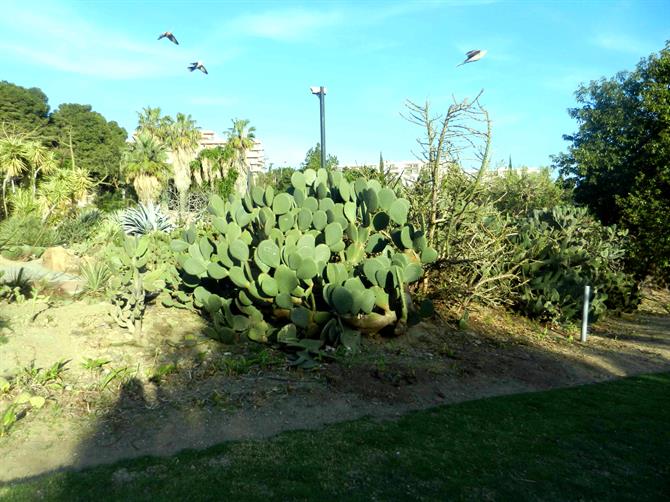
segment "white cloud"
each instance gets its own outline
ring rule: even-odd
[[[315,11],[293,8],[291,9],[266,11],[261,13],[240,16],[230,21],[226,27],[226,31],[245,35],[284,41],[299,41],[316,33],[321,29],[336,25],[343,20],[343,16],[338,11]]]

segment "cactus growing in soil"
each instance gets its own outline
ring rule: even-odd
[[[212,319],[210,334],[223,341],[231,341],[243,334],[256,341],[275,341],[314,351],[325,344],[333,346],[340,343],[352,349],[356,347],[361,333],[374,333],[383,329],[401,331],[415,314],[407,288],[423,275],[422,265],[436,260],[437,252],[428,246],[423,232],[408,224],[409,202],[374,180],[359,179],[351,184],[338,172],[308,170],[293,173],[290,190],[275,194],[272,187],[254,187],[242,197],[232,195],[227,202],[214,195],[210,201],[211,222],[200,235],[192,226],[172,243],[185,285],[192,291],[192,302]]]
[[[110,265],[113,272],[109,287],[113,291],[111,302],[114,307],[110,314],[118,325],[135,334],[140,334],[142,329],[142,322],[147,301],[153,298],[166,288],[166,284],[171,284],[177,281],[177,272],[161,251],[168,251],[166,243],[159,237],[141,236],[143,237],[126,237],[122,248],[111,248]]]

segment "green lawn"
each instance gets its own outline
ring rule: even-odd
[[[561,500],[670,499],[670,374],[656,374],[570,389],[480,400],[414,413],[396,421],[361,420],[332,426],[316,432],[302,431],[283,434],[272,439],[222,444],[204,451],[183,453],[166,459],[146,458],[74,473],[58,473],[30,482],[0,487],[1,500],[32,500],[43,497],[49,500],[277,500],[300,499],[327,500],[434,500],[457,499],[480,500]]]

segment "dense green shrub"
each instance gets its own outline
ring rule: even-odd
[[[534,210],[549,209],[569,201],[569,192],[552,180],[548,169],[543,169],[539,172],[529,172],[526,168],[521,169],[508,169],[501,173],[489,176],[487,183],[487,189],[491,199],[498,210],[505,215],[513,217],[521,217],[530,215]]]
[[[639,299],[636,284],[632,277],[623,271],[626,233],[613,227],[605,227],[589,215],[586,209],[569,206],[558,206],[551,210],[537,211],[520,222],[518,235],[513,239],[529,261],[521,267],[522,282],[518,287],[517,308],[526,315],[557,321],[570,321],[580,316],[584,287],[589,284],[593,292],[591,312],[595,319],[607,309],[623,310],[635,307]]]
[[[95,233],[103,217],[102,213],[99,210],[90,208],[78,211],[72,215],[67,217],[60,222],[56,229],[57,241],[62,244],[70,244],[83,242],[91,238]]]
[[[0,241],[5,247],[20,246],[24,245],[34,247],[47,247],[57,243],[57,236],[55,231],[49,226],[44,224],[41,219],[37,214],[11,216],[0,222]]]
[[[172,243],[187,286],[192,288],[194,305],[204,310],[212,320],[211,335],[229,343],[242,335],[257,341],[276,341],[302,348],[299,360],[324,345],[342,344],[350,348],[356,348],[361,332],[372,333],[385,329],[397,332],[415,316],[407,288],[423,274],[422,264],[436,259],[435,249],[428,247],[423,232],[407,224],[409,202],[374,180],[350,183],[338,172],[308,170],[293,173],[289,191],[275,194],[272,187],[255,187],[242,198],[234,196],[226,202],[214,195],[208,207],[214,218],[199,236],[193,227]]]

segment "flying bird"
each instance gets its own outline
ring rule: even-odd
[[[208,73],[204,65],[201,61],[196,61],[198,62],[191,63],[188,67],[188,69],[192,72],[197,69],[201,71],[206,74],[208,74]]]
[[[161,40],[162,38],[166,38],[172,42],[177,45],[179,45],[179,44],[175,36],[169,31],[167,31],[163,33],[158,37],[158,40]]]
[[[457,66],[457,67],[465,64],[477,61],[481,59],[487,54],[487,50],[471,50],[466,53],[466,58],[463,62],[458,65]]]

